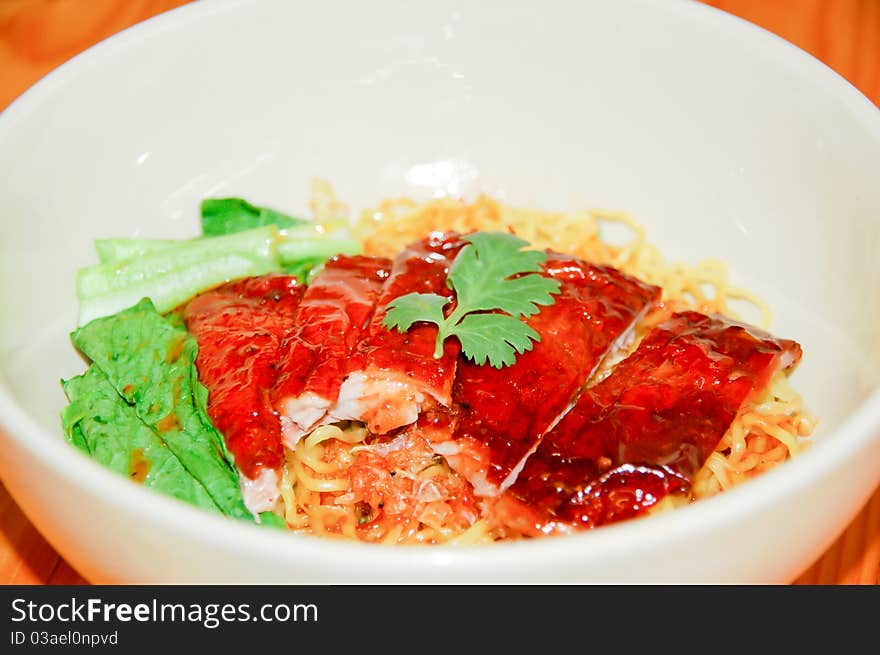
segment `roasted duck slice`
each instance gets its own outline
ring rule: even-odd
[[[451,467],[473,484],[478,495],[495,496],[511,484],[528,456],[576,399],[578,393],[603,360],[627,340],[634,325],[659,299],[660,289],[606,266],[597,266],[571,256],[549,253],[541,273],[562,283],[554,302],[526,321],[541,337],[532,349],[518,356],[514,365],[499,369],[460,358],[453,393],[455,408],[449,420],[422,421],[436,452],[445,456]]]
[[[669,495],[686,493],[695,475],[715,449],[745,402],[764,390],[775,373],[795,366],[801,358],[801,347],[793,341],[776,338],[762,330],[717,315],[709,316],[692,311],[679,313],[653,328],[629,357],[617,365],[607,378],[583,392],[573,408],[544,439],[525,465],[516,482],[493,509],[497,520],[526,534],[592,527],[641,514]]]
[[[279,376],[273,395],[275,406],[281,416],[281,424],[286,444],[292,449],[300,437],[325,419],[328,410],[336,401],[346,373],[346,362],[368,326],[382,286],[389,273],[391,261],[383,258],[339,255],[329,260],[304,293],[296,315],[296,329],[285,341],[278,366]]]
[[[354,350],[347,366],[347,375],[339,393],[337,403],[329,412],[333,420],[362,420],[372,433],[381,434],[414,422],[423,406],[433,404],[450,405],[459,346],[455,340],[446,340],[441,358],[434,357],[437,326],[425,323],[416,325],[405,333],[387,329],[382,324],[389,303],[397,297],[411,293],[432,293],[452,298],[453,294],[446,284],[449,267],[459,251],[465,244],[457,234],[436,232],[404,249],[393,262],[390,274],[384,285],[365,336]]]
[[[277,500],[284,458],[280,423],[270,401],[270,393],[276,382],[277,361],[283,341],[294,327],[294,318],[304,290],[295,277],[272,275],[233,282],[199,295],[185,306],[183,315],[187,328],[197,339],[199,347],[196,363],[200,380],[208,389],[208,413],[216,428],[224,435],[226,444],[242,476],[242,489],[246,505],[254,513],[273,509]]]

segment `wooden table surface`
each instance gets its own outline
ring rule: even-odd
[[[42,76],[85,48],[130,25],[182,4],[188,0],[0,0],[0,110]],[[779,34],[820,59],[839,72],[880,106],[880,0],[707,0],[709,4],[738,15]],[[0,584],[82,584],[86,581],[56,553],[22,513],[0,482]],[[793,582],[804,584],[880,584],[880,486],[853,522],[824,555]]]

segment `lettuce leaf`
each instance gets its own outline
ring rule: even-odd
[[[283,271],[300,279],[302,283],[307,283],[317,270],[329,257],[339,254],[357,254],[362,252],[362,244],[352,233],[348,225],[340,221],[329,224],[322,224],[291,216],[270,208],[252,205],[242,198],[225,198],[205,199],[201,204],[201,222],[204,237],[213,237],[271,225],[279,228],[278,251]],[[146,250],[163,247],[160,241],[153,245],[127,243],[123,240],[116,240],[119,248],[133,251],[139,247]]]
[[[205,489],[218,508],[227,515],[254,520],[243,501],[237,471],[221,434],[213,427],[206,413],[207,390],[199,383],[195,362],[198,347],[195,338],[163,317],[150,300],[145,298],[135,305],[114,315],[94,320],[71,335],[72,341],[106,376],[109,382],[126,403],[132,405],[138,418],[156,434],[186,469]]]
[[[159,311],[164,313],[203,291],[233,279],[262,275],[282,270],[278,252],[278,231],[273,225],[211,239],[197,239],[174,242],[120,241],[106,240],[98,247],[106,261],[97,265],[81,269],[77,276],[77,295],[80,301],[79,324],[83,325],[95,318],[116,313],[146,297],[151,298]],[[117,258],[138,253],[126,259]]]
[[[362,244],[355,236],[348,225],[340,222],[323,224],[310,224],[279,230],[278,251],[282,265],[287,266],[308,260],[316,260],[325,261],[336,254],[360,254],[363,250]]]
[[[138,258],[148,254],[167,250],[179,245],[180,241],[165,239],[119,238],[112,238],[108,239],[98,239],[93,242],[101,264],[124,262],[126,260]]]
[[[287,530],[288,526],[285,519],[277,514],[267,511],[259,513],[259,524],[265,527],[275,529]]]
[[[204,199],[201,204],[201,217],[202,229],[204,236],[209,237],[233,233],[269,225],[273,225],[279,228],[287,228],[296,225],[306,223],[304,219],[293,217],[273,209],[253,205],[240,197]]]
[[[95,460],[120,474],[166,494],[202,508],[219,511],[217,506],[200,482],[190,474],[159,436],[138,417],[135,408],[127,403],[115,390],[101,369],[93,365],[83,374],[61,383],[71,403],[62,411],[62,423],[68,440],[87,452]]]

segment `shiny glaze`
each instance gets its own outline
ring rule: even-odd
[[[364,420],[373,432],[382,433],[404,425],[397,420],[393,396],[405,398],[405,402],[420,405],[419,396],[429,397],[443,404],[449,404],[460,346],[455,339],[446,339],[442,357],[434,358],[434,351],[438,327],[428,323],[415,323],[405,334],[382,326],[389,303],[396,298],[411,293],[431,293],[445,296],[452,300],[454,295],[446,283],[449,267],[461,248],[466,244],[457,233],[433,232],[423,240],[410,244],[394,258],[390,274],[384,285],[365,336],[353,352],[347,368],[347,375],[361,374],[369,383],[369,397],[364,398],[359,412],[345,417]]]
[[[329,401],[335,401],[345,374],[346,363],[351,352],[360,339],[370,320],[381,288],[388,276],[391,263],[389,259],[358,256],[339,255],[327,261],[323,269],[307,288],[297,310],[295,331],[285,339],[279,364],[279,376],[274,393],[276,404],[309,391]]]
[[[759,329],[717,315],[707,316],[694,311],[676,314],[653,329],[630,357],[619,363],[608,378],[582,393],[577,403],[545,438],[528,461],[498,510],[505,521],[531,533],[551,531],[560,526],[592,527],[641,514],[666,496],[687,491],[692,478],[715,449],[745,401],[764,389],[775,372],[796,365],[801,356],[801,347],[793,341],[778,339]]]
[[[555,533],[564,533],[581,528],[588,528],[636,517],[669,495],[686,493],[690,486],[690,481],[666,467],[624,464],[602,473],[596,463],[570,460],[535,459],[533,454],[514,486],[496,500],[489,510],[492,523],[513,529],[528,536]]]
[[[516,364],[499,369],[460,359],[453,394],[457,415],[452,440],[460,453],[449,457],[452,466],[476,485],[481,492],[493,495],[518,468],[525,457],[535,448],[546,431],[554,425],[607,354],[640,317],[659,299],[660,289],[642,282],[611,267],[597,266],[567,255],[549,253],[542,274],[560,281],[561,288],[553,303],[526,321],[542,337],[531,350],[517,356]],[[444,438],[443,431],[434,431],[436,441]],[[437,452],[449,452],[441,446]]]
[[[197,296],[182,311],[187,328],[198,340],[199,350],[196,362],[200,381],[208,388],[208,413],[215,426],[223,435],[237,467],[246,478],[256,479],[264,468],[280,470],[284,460],[279,418],[272,407],[269,396],[278,376],[276,366],[282,342],[293,330],[295,314],[304,291],[295,277],[272,275],[234,282]]]

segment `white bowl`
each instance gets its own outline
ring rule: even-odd
[[[184,7],[115,36],[59,68],[0,116],[0,217],[0,407],[2,480],[42,533],[87,578],[96,582],[787,582],[810,564],[849,522],[880,479],[880,332],[880,112],[843,79],[796,48],[748,24],[696,3],[521,1],[490,3],[376,1],[374,2],[207,1]],[[355,209],[397,192],[488,190],[514,203],[553,208],[615,207],[633,213],[670,257],[692,262],[714,256],[729,261],[736,281],[765,295],[776,311],[774,333],[801,341],[806,354],[794,381],[822,421],[814,448],[753,482],[676,512],[568,537],[484,547],[378,547],[284,534],[227,521],[150,492],[103,469],[63,442],[57,414],[65,401],[57,380],[84,369],[66,337],[75,324],[74,273],[94,260],[92,239],[107,236],[195,236],[199,199],[228,193],[294,211],[304,209],[313,176],[328,177]]]

